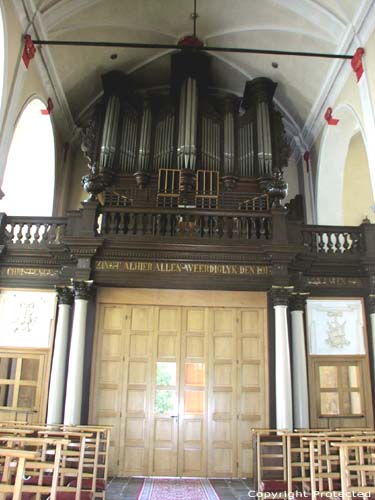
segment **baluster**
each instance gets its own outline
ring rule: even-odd
[[[265,237],[268,241],[269,238],[270,240],[272,236],[271,234],[272,230],[271,225],[271,219],[268,217],[266,217],[265,220],[265,228],[266,232],[265,233]]]
[[[260,217],[259,220],[259,239],[266,239],[266,232],[265,221],[266,221],[265,217]]]
[[[154,217],[154,235],[157,236],[161,234],[161,214],[156,214]]]
[[[142,213],[140,213],[136,215],[136,221],[135,234],[138,235],[142,235],[143,233],[143,218],[144,214]]]
[[[253,232],[254,236],[256,239],[260,239],[261,235],[260,234],[260,218],[258,217],[254,217],[253,220],[253,227],[254,231]]]
[[[137,230],[137,234],[144,236],[145,234],[147,219],[147,214],[142,213],[141,215],[140,213],[139,224]]]
[[[48,223],[44,223],[46,224],[43,224],[43,228],[42,243],[46,243],[48,239],[48,225],[49,227]]]
[[[214,216],[213,218],[212,216],[212,232],[213,238],[219,238],[221,235],[220,230],[220,219],[218,216]]]
[[[332,240],[332,234],[331,232],[327,232],[326,234],[327,238],[326,251],[326,253],[333,253],[333,245],[334,247]]]
[[[125,213],[117,212],[115,216],[116,220],[116,234],[119,234],[123,235],[125,231],[125,219],[126,215]]]
[[[344,241],[342,245],[342,253],[344,253],[348,251],[350,249],[351,245],[350,241],[349,240],[349,234],[347,233],[343,233],[342,235],[344,239]]]
[[[334,233],[335,238],[335,242],[334,247],[335,248],[334,253],[342,253],[343,249],[342,246],[341,237],[341,233],[337,232]]]
[[[213,229],[212,226],[212,217],[206,215],[202,217],[202,237],[205,238],[212,238],[213,235],[212,234]]]
[[[233,238],[237,238],[237,240],[240,236],[240,218],[236,217],[233,217],[232,220],[232,232]]]
[[[318,244],[318,252],[320,253],[324,253],[325,251],[324,235],[327,233],[323,233],[317,232],[315,233],[317,238]]]
[[[219,216],[218,220],[219,224],[219,234],[220,238],[226,238],[227,236],[228,229],[227,224],[227,217],[225,216]]]
[[[145,230],[144,228],[145,233],[144,233],[145,235],[154,234],[154,227],[153,221],[154,223],[154,218],[153,214],[148,213],[145,217],[146,218],[145,223]]]
[[[35,225],[34,242],[35,243],[39,244],[40,242],[41,235],[40,234],[40,230],[41,224],[39,223]]]
[[[131,213],[129,214],[128,229],[128,234],[135,234],[136,222],[136,215],[135,213]]]
[[[165,219],[165,234],[166,236],[170,236],[172,235],[171,232],[172,227],[171,220],[171,214],[166,214]]]
[[[51,243],[55,244],[56,242],[56,224],[54,223],[50,225],[49,238],[49,243]]]
[[[7,228],[9,227],[7,226],[5,234],[6,236],[7,241],[14,243],[15,231],[15,227],[17,227],[13,224],[9,224],[10,227],[9,231]]]
[[[17,234],[16,235],[16,244],[22,244],[23,234],[23,228],[24,224],[23,223],[19,223],[19,229]]]
[[[248,239],[257,239],[256,224],[256,218],[251,216],[248,219]]]
[[[110,226],[109,231],[110,234],[117,234],[117,220],[118,214],[116,213],[110,213],[109,216],[109,222]]]
[[[248,230],[248,218],[243,216],[239,219],[240,221],[240,230],[241,230],[240,234],[240,238],[245,240],[249,239]]]
[[[31,231],[32,223],[27,223],[23,225],[26,226],[26,232],[24,235],[23,240],[23,244],[30,244],[31,236]]]

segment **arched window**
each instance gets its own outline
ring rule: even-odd
[[[0,212],[5,212],[9,215],[31,215],[52,216],[55,174],[55,154],[53,129],[50,116],[40,112],[47,107],[40,99],[35,98],[25,107],[18,121],[15,129],[6,164],[3,184],[1,189],[5,195],[0,202]]]

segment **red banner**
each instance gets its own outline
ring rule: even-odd
[[[36,51],[36,49],[31,38],[31,36],[26,34],[24,37],[25,42],[24,47],[24,49],[22,55],[22,59],[27,69],[29,66],[30,60],[34,58]]]
[[[364,71],[363,67],[362,58],[364,53],[364,49],[362,47],[358,47],[354,55],[351,60],[351,65],[353,70],[356,74],[357,82],[359,81],[362,76]]]
[[[328,125],[336,125],[339,123],[339,119],[333,118],[332,115],[332,111],[333,111],[331,107],[328,107],[325,113],[324,117],[327,122]]]

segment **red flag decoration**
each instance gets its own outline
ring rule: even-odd
[[[303,154],[303,159],[304,159],[306,163],[306,168],[308,174],[309,172],[309,167],[310,153],[309,151],[305,151],[304,156]]]
[[[351,64],[352,68],[356,75],[357,81],[358,82],[362,76],[364,71],[363,67],[362,58],[365,51],[362,47],[358,47],[356,51],[351,60]]]
[[[47,103],[47,107],[46,109],[42,109],[41,112],[44,115],[50,115],[52,112],[54,107],[53,102],[51,98],[48,98]]]
[[[333,118],[332,115],[332,111],[333,111],[331,107],[328,107],[325,113],[324,117],[327,122],[328,125],[337,125],[339,121],[339,119]]]
[[[27,69],[29,66],[30,60],[34,58],[36,51],[34,44],[30,35],[26,34],[24,37],[24,41],[25,41],[24,47],[22,55],[22,59]]]

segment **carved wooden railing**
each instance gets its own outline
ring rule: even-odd
[[[117,237],[191,237],[207,239],[266,240],[272,238],[272,218],[270,213],[265,211],[250,212],[186,209],[149,209],[102,207],[98,216],[97,229],[100,236]]]
[[[5,215],[2,220],[3,233],[2,238],[5,244],[24,245],[57,245],[61,244],[67,225],[67,218],[61,217],[9,216]]]
[[[359,253],[364,251],[363,236],[361,227],[326,226],[310,225],[305,225],[302,229],[302,233],[303,245],[308,252],[311,252],[327,254],[334,254]]]

